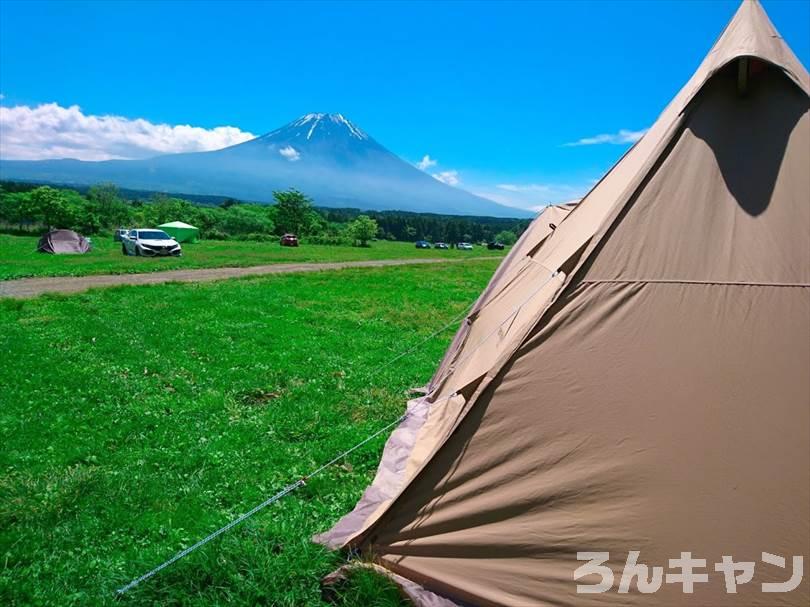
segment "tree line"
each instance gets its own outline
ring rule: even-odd
[[[463,241],[470,242],[488,242],[496,240],[508,245],[512,245],[528,226],[531,220],[525,219],[443,215],[402,211],[362,211],[358,209],[338,209],[324,208],[320,210],[329,222],[343,223],[349,221],[361,214],[365,214],[378,223],[380,238],[403,241],[426,240],[430,242],[438,242],[455,243]]]
[[[392,211],[362,211],[358,209],[317,208],[306,195],[296,190],[274,192],[275,205],[250,203],[228,198],[220,200],[218,204],[196,202],[164,194],[152,194],[146,197],[127,198],[114,184],[100,184],[82,190],[3,181],[0,185],[0,230],[20,233],[37,233],[54,228],[67,228],[89,235],[107,232],[119,227],[152,227],[171,221],[182,221],[200,228],[202,239],[270,240],[285,233],[293,233],[309,242],[324,244],[365,244],[374,239],[407,241],[422,240],[453,243],[460,241],[478,242],[496,240],[511,245],[527,226],[528,220],[452,216]]]

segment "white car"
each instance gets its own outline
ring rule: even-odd
[[[473,250],[473,246],[471,243],[465,242],[459,242],[457,245],[457,249],[462,250]]]
[[[122,252],[124,255],[147,256],[179,256],[183,253],[180,244],[162,230],[154,229],[132,229],[122,239]]]

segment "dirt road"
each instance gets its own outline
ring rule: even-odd
[[[474,260],[497,259],[494,257],[468,257],[470,258],[438,259],[431,258],[421,259],[357,261],[349,262],[276,264],[246,267],[234,267],[181,270],[172,270],[152,273],[134,274],[101,275],[78,277],[60,277],[28,278],[5,281],[0,281],[0,297],[21,298],[28,298],[47,293],[74,293],[84,291],[89,289],[125,285],[142,285],[172,282],[206,282],[238,277],[297,272],[306,272],[355,268],[429,264],[440,263],[455,263]]]

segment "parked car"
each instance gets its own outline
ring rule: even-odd
[[[434,246],[435,249],[449,249],[449,247],[447,243],[441,242],[437,242]]]
[[[471,243],[465,242],[461,242],[457,243],[457,249],[462,250],[473,250],[473,246]]]
[[[170,236],[162,230],[154,229],[132,229],[126,235],[122,237],[122,252],[124,255],[147,256],[153,257],[158,256],[180,256],[182,252],[181,246]]]
[[[280,246],[296,247],[300,246],[299,245],[299,241],[296,235],[292,234],[284,234],[280,240]]]
[[[505,245],[499,242],[489,242],[486,247],[490,250],[503,250]]]
[[[125,228],[119,228],[114,231],[113,238],[115,242],[121,242],[123,239],[127,234],[129,230]]]
[[[415,243],[416,248],[419,249],[430,249],[431,247],[430,243],[424,240],[420,240]]]

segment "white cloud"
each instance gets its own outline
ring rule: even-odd
[[[83,113],[79,106],[62,107],[56,103],[48,103],[33,107],[22,105],[8,107],[0,106],[0,158],[16,159],[74,158],[84,160],[102,160],[120,158],[143,158],[161,154],[215,150],[252,139],[256,136],[232,126],[221,126],[209,129],[187,125],[156,124],[143,119],[133,119],[110,115],[91,115]]]
[[[283,157],[292,162],[296,161],[300,159],[300,153],[293,147],[289,145],[280,149],[279,152]]]
[[[423,171],[432,167],[437,164],[437,160],[433,159],[427,154],[417,163],[416,162],[416,166]]]
[[[640,139],[646,133],[648,129],[636,131],[621,129],[617,133],[607,134],[600,134],[595,136],[583,138],[573,142],[564,144],[565,147],[585,146],[589,145],[610,144],[623,144],[634,143]]]
[[[444,183],[449,185],[454,186],[458,185],[461,181],[458,172],[459,171],[451,170],[450,170],[432,174],[434,178]]]

